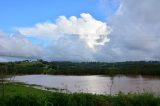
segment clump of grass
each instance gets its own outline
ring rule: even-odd
[[[30,87],[24,86],[25,85],[12,84],[8,84],[6,89],[6,93],[5,97],[0,97],[0,106],[160,106],[160,97],[154,95],[149,93],[143,93],[139,94],[133,93],[126,94],[120,93],[116,95],[100,95],[84,93],[68,93],[52,92],[41,90]]]
[[[0,102],[1,100],[0,105],[3,106],[159,106],[160,104],[160,98],[156,97],[155,97],[152,95],[145,94],[133,95],[135,94],[129,95],[124,95],[110,96],[100,95],[84,94],[82,93],[78,94],[74,94],[56,93],[51,93],[51,94],[43,96],[29,95],[22,95],[18,94],[13,96],[7,96],[7,98],[2,99],[1,97]]]

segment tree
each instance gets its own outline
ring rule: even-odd
[[[3,98],[5,95],[5,77],[7,73],[7,68],[6,64],[0,64],[0,77],[1,81],[0,85],[1,89],[0,87],[1,91],[2,94],[1,95]]]

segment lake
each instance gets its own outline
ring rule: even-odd
[[[14,81],[27,83],[28,84],[34,84],[44,86],[42,87],[55,88],[64,89],[63,93],[64,92],[83,92],[87,93],[106,94],[116,94],[121,91],[122,92],[126,93],[131,92],[152,92],[158,94],[160,94],[160,77],[146,76],[128,76],[118,75],[113,77],[109,76],[94,75],[90,76],[74,76],[56,75],[24,75],[22,76],[15,76],[15,78],[13,78]]]

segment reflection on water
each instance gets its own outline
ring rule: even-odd
[[[146,76],[145,77],[139,76],[123,76],[121,75],[112,77],[108,76],[100,76],[96,75],[92,76],[72,76],[54,75],[26,75],[22,76],[16,76],[14,79],[15,81],[24,82],[28,84],[34,84],[41,85],[43,86],[53,88],[51,87],[57,88],[66,89],[70,92],[85,92],[90,93],[105,94],[103,93],[110,94],[116,94],[120,91],[125,92],[123,93],[134,92],[142,92],[146,91],[153,92],[160,94],[160,78],[156,77]]]

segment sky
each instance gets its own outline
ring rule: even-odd
[[[1,0],[0,3],[0,61],[11,61],[27,59],[43,59],[49,61],[93,61],[108,62],[131,61],[151,61],[160,61],[160,29],[160,16],[159,12],[160,6],[160,1],[156,0],[87,0]]]
[[[91,14],[97,19],[105,21],[107,17],[103,11],[98,0],[55,0],[1,0],[0,3],[0,10],[1,16],[0,20],[1,24],[0,26],[1,30],[9,31],[13,31],[14,28],[19,26],[22,27],[31,26],[35,24],[36,23],[48,21],[55,21],[58,17],[63,15],[67,17],[72,16],[78,16],[82,13],[89,13]],[[112,0],[108,0],[111,1],[108,3],[107,1],[106,5],[112,4],[113,5]],[[111,6],[107,8],[116,8],[114,7],[116,6]]]

